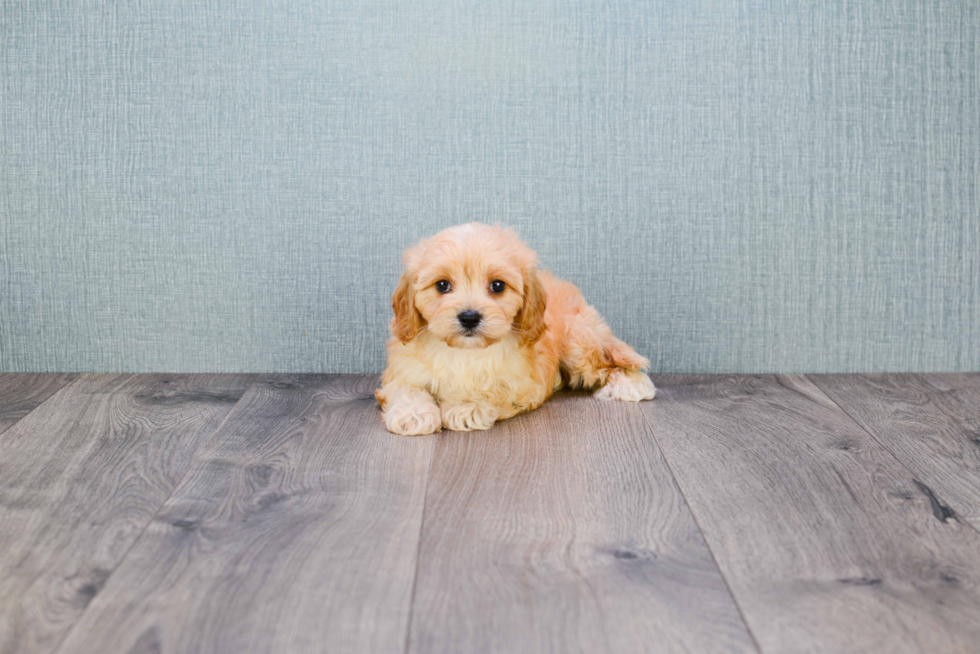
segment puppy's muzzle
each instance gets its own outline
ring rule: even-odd
[[[471,332],[477,328],[482,320],[482,316],[478,311],[472,310],[469,310],[458,313],[457,318],[459,323],[467,332]]]

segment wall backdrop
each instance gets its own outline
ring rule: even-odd
[[[978,370],[980,362],[980,4],[961,0],[710,1],[397,0],[362,3],[315,0],[75,0],[6,0],[0,11],[0,371],[379,371],[401,249],[444,226],[473,220],[511,225],[537,250],[544,265],[578,284],[616,330],[664,372]]]

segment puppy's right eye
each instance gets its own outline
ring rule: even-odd
[[[435,283],[435,288],[440,294],[444,294],[449,292],[451,288],[450,282],[446,280],[440,280]]]

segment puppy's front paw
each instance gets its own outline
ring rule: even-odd
[[[384,418],[387,429],[393,433],[403,435],[425,435],[439,431],[442,426],[439,408],[433,402],[416,402],[414,403],[404,403],[393,406],[385,412]]]
[[[606,384],[592,394],[599,400],[615,400],[637,402],[654,398],[656,391],[654,385],[648,376],[642,373],[620,370],[612,371]]]
[[[451,430],[459,431],[482,430],[488,429],[496,422],[499,412],[493,406],[474,403],[448,403],[441,406],[443,426]]]

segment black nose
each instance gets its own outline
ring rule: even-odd
[[[472,310],[468,310],[459,313],[457,316],[459,323],[467,330],[472,330],[476,328],[482,320],[482,316],[478,311]]]

